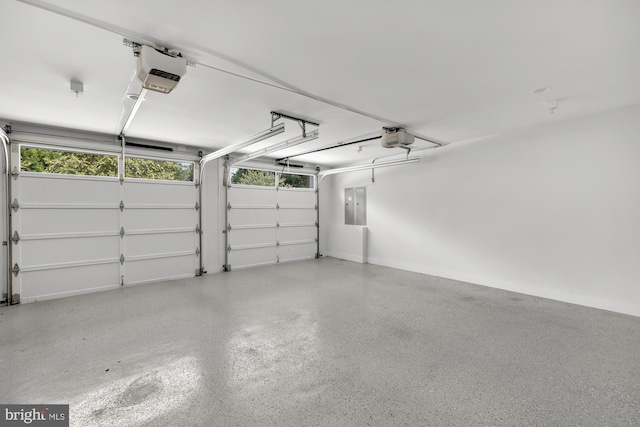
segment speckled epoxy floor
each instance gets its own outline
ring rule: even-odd
[[[318,260],[251,269],[0,309],[0,403],[71,403],[72,426],[168,426],[443,425],[568,426],[640,425],[640,318],[633,317],[387,268],[324,258]]]

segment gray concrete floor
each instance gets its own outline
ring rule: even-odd
[[[441,425],[570,426],[640,425],[640,318],[612,313],[388,268],[324,258],[319,260],[279,265],[156,284],[0,309],[0,358],[2,365],[0,403],[70,403],[73,425],[237,426]]]

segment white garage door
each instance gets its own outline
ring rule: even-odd
[[[113,153],[73,153],[73,159],[66,157],[60,164],[67,168],[79,157],[83,156],[82,165],[93,162],[105,164],[97,173],[113,176],[89,176],[60,173],[26,172],[24,167],[11,181],[12,197],[12,240],[13,294],[19,294],[22,303],[159,280],[195,276],[199,265],[198,193],[193,181],[186,182],[140,179],[119,179],[117,175],[121,163]],[[19,165],[20,151],[17,144],[12,144],[12,164]],[[23,163],[41,161],[26,156]],[[51,151],[38,148],[22,147],[34,151]],[[70,152],[53,150],[65,156]],[[54,164],[55,158],[46,161]],[[143,160],[154,163],[159,160]]]
[[[317,240],[318,236],[317,215],[317,198],[315,182],[315,176],[308,175],[281,174],[274,172],[249,169],[231,169],[230,183],[227,187],[227,248],[228,256],[227,269],[249,267],[317,257]],[[248,170],[255,172],[244,179],[233,179]]]

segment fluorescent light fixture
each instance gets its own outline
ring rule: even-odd
[[[146,89],[142,89],[136,100],[134,105],[130,112],[128,117],[120,133],[121,135],[125,134],[133,119],[141,105],[144,100],[147,91]],[[134,99],[128,96],[126,96],[130,99]]]
[[[228,146],[204,156],[200,162],[202,166],[211,160],[219,158],[231,153],[237,150],[261,141],[284,132],[285,128],[284,122],[257,134],[244,141]]]
[[[234,161],[234,165],[243,162],[262,156],[262,155],[298,145],[318,138],[319,134],[318,130],[313,130],[315,131],[310,132],[305,136],[301,136],[291,139],[279,142],[259,150],[255,152],[246,154],[239,157]]]
[[[419,162],[421,157],[417,156],[409,158],[368,164],[332,169],[321,171],[318,175],[321,180],[324,176],[349,172],[385,167],[394,166],[398,165]]]

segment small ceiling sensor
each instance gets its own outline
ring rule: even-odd
[[[70,91],[75,93],[77,98],[79,95],[83,94],[84,91],[83,86],[83,82],[77,81],[72,79],[71,81],[70,79]]]
[[[537,95],[540,94],[545,93],[551,90],[551,87],[544,87],[536,89],[531,92],[533,95]]]
[[[548,111],[550,114],[554,114],[554,112],[558,109],[559,105],[559,100],[557,99],[553,99],[541,103],[541,105],[545,107]]]

